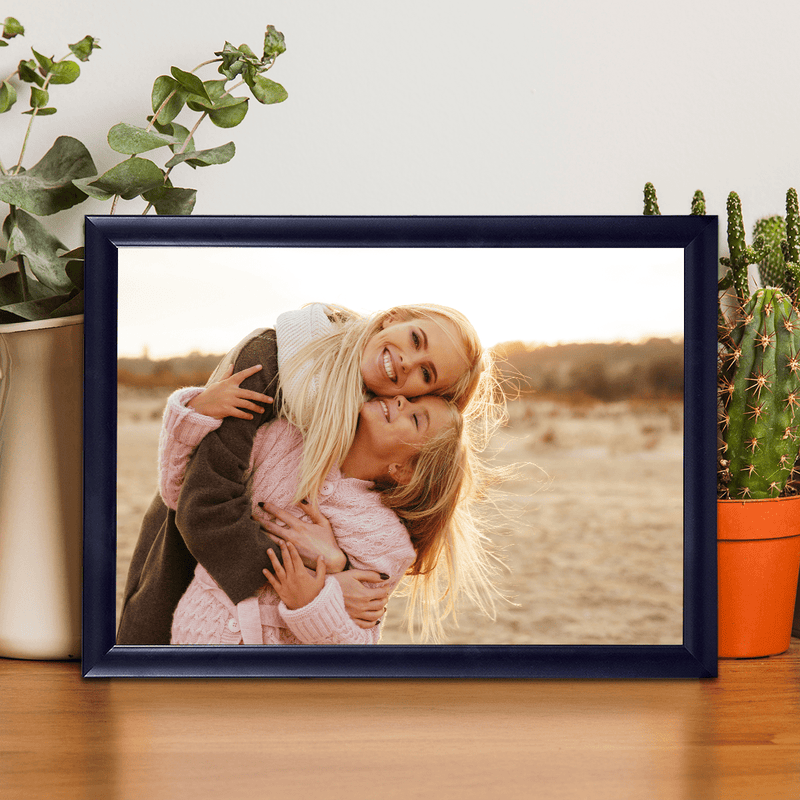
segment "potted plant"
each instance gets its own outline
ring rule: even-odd
[[[727,270],[720,282],[718,317],[719,436],[718,529],[719,651],[721,657],[761,657],[783,652],[789,647],[800,563],[800,495],[796,481],[800,435],[800,316],[796,307],[800,282],[800,217],[796,190],[787,191],[785,223],[775,219],[758,221],[753,247],[746,244],[740,199],[734,191],[727,199],[727,236],[729,255],[719,260]],[[653,187],[649,183],[645,190],[645,213],[659,213]],[[750,293],[749,265],[758,264],[761,287]],[[696,193],[692,213],[704,213],[701,193]]]
[[[81,618],[82,487],[83,249],[67,247],[48,229],[43,219],[76,206],[90,197],[109,202],[112,215],[120,200],[144,202],[143,214],[187,215],[194,209],[196,190],[173,185],[173,170],[184,165],[194,169],[228,162],[235,154],[234,143],[198,150],[193,136],[205,119],[226,130],[241,123],[248,111],[249,97],[233,94],[241,86],[262,105],[285,101],[286,90],[264,74],[285,50],[284,36],[268,25],[261,57],[245,44],[235,47],[227,42],[214,58],[187,72],[177,67],[155,79],[150,103],[152,111],[142,128],[122,122],[108,130],[109,147],[125,158],[100,176],[89,150],[75,137],[59,135],[39,162],[28,168],[23,167],[29,136],[40,119],[57,113],[50,95],[81,77],[81,67],[100,46],[92,35],[69,45],[69,53],[61,59],[32,50],[0,84],[0,115],[13,109],[23,88],[27,91],[29,123],[13,163],[0,160],[0,203],[9,204],[0,237],[0,657],[43,658],[79,658]],[[1,48],[26,32],[16,19],[9,17],[2,23]],[[214,64],[219,72],[203,81],[196,72]],[[176,119],[193,111],[190,129]],[[162,167],[148,156],[154,151],[164,154]]]

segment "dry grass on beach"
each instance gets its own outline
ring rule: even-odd
[[[500,462],[522,464],[514,479],[505,484],[495,538],[510,568],[502,575],[502,588],[514,601],[501,606],[494,622],[467,608],[459,616],[458,627],[448,627],[448,644],[676,644],[682,642],[682,404],[670,401],[567,404],[556,400],[524,399],[510,404],[510,422],[493,443]],[[143,515],[156,489],[156,452],[161,414],[169,390],[119,388],[117,614],[128,565]],[[401,626],[403,598],[392,598],[381,642],[394,645],[411,641]]]

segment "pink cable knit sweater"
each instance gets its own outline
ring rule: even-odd
[[[327,576],[323,590],[309,605],[293,611],[286,607],[269,584],[263,591],[235,606],[201,565],[196,566],[195,576],[175,610],[171,644],[375,644],[379,641],[381,625],[365,630],[355,625],[345,610],[343,597],[337,579]],[[334,468],[323,485],[319,497],[319,510],[330,520],[341,548],[348,554],[353,567],[387,573],[391,578],[382,584],[392,590],[413,562],[416,556],[407,531],[395,514],[383,505],[369,482],[344,477]],[[290,506],[297,482],[303,444],[299,431],[282,419],[257,430],[251,457],[250,492],[254,517],[265,516],[256,503],[269,501],[301,517],[303,510]],[[175,391],[166,405],[159,446],[159,488],[166,505],[175,509],[188,459],[203,437],[222,423],[200,414],[185,406],[202,389],[192,388]]]

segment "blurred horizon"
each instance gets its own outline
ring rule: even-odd
[[[503,387],[510,400],[532,396],[565,399],[582,399],[605,402],[629,399],[681,399],[683,390],[683,338],[652,337],[641,342],[575,342],[547,345],[518,342],[503,343],[491,349],[495,357]],[[141,389],[173,389],[183,386],[204,384],[224,353],[204,353],[196,351],[185,355],[163,358],[152,358],[148,352],[136,357],[119,357],[118,362],[118,385]]]

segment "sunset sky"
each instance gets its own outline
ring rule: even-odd
[[[279,313],[313,302],[333,302],[366,313],[414,302],[437,303],[459,309],[473,322],[485,346],[513,340],[546,344],[580,341],[634,341],[652,336],[680,336],[683,329],[683,249],[445,249],[161,248],[122,248],[119,252],[119,298],[118,349],[120,356],[140,356],[146,347],[151,359],[192,352],[224,353],[255,328],[273,326]]]

